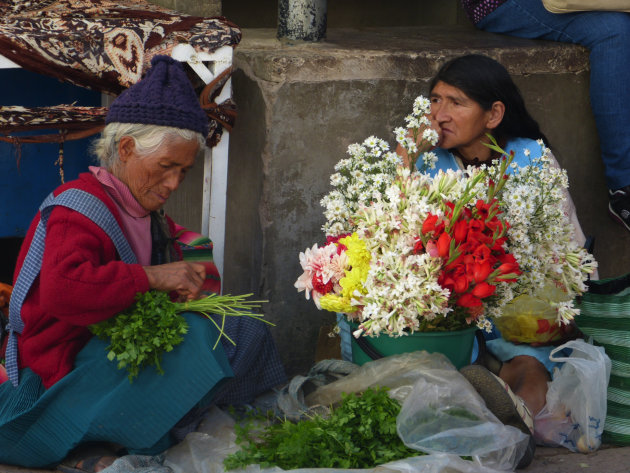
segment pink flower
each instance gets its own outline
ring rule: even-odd
[[[345,252],[337,253],[337,244],[331,243],[321,248],[314,244],[313,247],[307,249],[299,255],[300,263],[304,272],[293,285],[298,289],[298,292],[305,291],[306,300],[310,299],[311,293],[316,306],[321,309],[319,302],[321,296],[332,291],[336,292],[340,292],[341,288],[339,284],[340,279],[345,276],[345,270],[348,269],[348,260]]]

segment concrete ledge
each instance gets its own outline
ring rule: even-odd
[[[431,78],[446,58],[465,53],[481,53],[490,55],[506,66],[511,74],[568,73],[579,73],[588,69],[588,52],[581,47],[553,42],[521,39],[481,32],[469,27],[453,25],[413,27],[348,29],[329,29],[326,40],[319,42],[310,42],[279,40],[275,37],[276,31],[268,29],[244,30],[243,39],[236,51],[237,67],[245,67],[245,63],[259,79],[276,83],[300,81],[309,82],[349,79],[371,80],[376,79],[399,79],[405,77],[414,77],[418,80],[426,80]]]

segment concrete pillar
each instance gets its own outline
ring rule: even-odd
[[[286,38],[295,40],[314,41],[318,41],[324,38],[326,34],[327,20],[327,0],[278,0],[278,38]]]
[[[246,29],[234,57],[234,98],[239,108],[238,122],[230,136],[224,292],[234,294],[254,292],[270,302],[264,305],[265,318],[277,325],[271,329],[289,373],[304,373],[313,365],[320,328],[335,322],[333,313],[318,310],[293,284],[302,272],[298,254],[315,243],[322,244],[325,239],[321,227],[325,220],[319,200],[330,191],[330,177],[336,163],[346,155],[348,144],[360,142],[372,134],[394,144],[393,128],[401,124],[418,94],[427,95],[427,84],[445,60],[470,52],[488,54],[506,66],[523,93],[528,108],[548,137],[559,163],[568,170],[570,189],[585,234],[596,236],[595,256],[599,262],[601,278],[626,273],[630,259],[630,234],[607,217],[607,195],[595,126],[589,104],[588,52],[583,48],[562,43],[527,40],[490,34],[467,27],[451,25],[410,28],[366,28],[359,30],[328,28],[326,42],[292,42],[276,39],[274,29]]]

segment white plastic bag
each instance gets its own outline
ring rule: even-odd
[[[546,405],[535,418],[535,436],[537,443],[549,446],[563,446],[575,452],[587,453],[599,449],[606,415],[607,399],[607,389],[612,363],[603,348],[589,344],[582,339],[570,341],[554,349],[550,355],[550,360],[565,363],[555,371],[546,396]],[[569,356],[555,356],[566,348],[573,350]]]
[[[473,457],[482,467],[502,470],[513,470],[527,447],[529,437],[516,428],[503,425],[489,410],[482,399],[467,380],[455,369],[439,369],[427,366],[402,405],[401,411],[397,419],[397,427],[399,436],[408,447],[431,454],[444,453]]]

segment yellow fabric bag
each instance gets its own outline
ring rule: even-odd
[[[613,11],[630,12],[630,0],[599,0],[595,1],[591,0],[542,0],[544,7],[549,11],[553,13],[567,13],[585,11]]]

